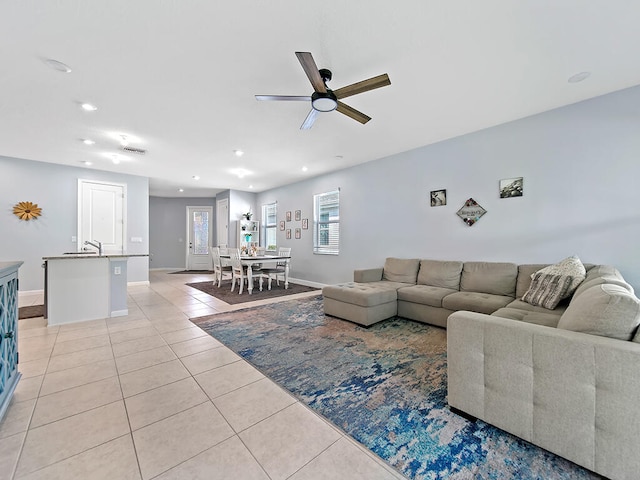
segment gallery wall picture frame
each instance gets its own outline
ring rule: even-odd
[[[291,221],[292,217],[292,213],[291,211],[287,211],[286,214],[286,221],[289,222]]]
[[[499,182],[499,192],[500,198],[506,198],[523,197],[523,177],[514,177],[516,178],[501,179]]]
[[[280,221],[279,223],[279,227],[280,231],[284,231],[285,229],[285,221]]]
[[[295,221],[300,221],[301,219],[301,210],[295,210]]]
[[[302,229],[307,230],[308,228],[308,218],[304,218],[303,220],[302,218]]]
[[[300,239],[301,237],[301,228],[296,228],[295,231],[295,239]]]
[[[481,206],[472,198],[469,198],[460,209],[456,212],[459,217],[469,226],[473,226],[487,211]]]
[[[446,189],[435,190],[430,192],[430,207],[444,206],[447,204],[446,193]]]
[[[291,239],[291,229],[287,229],[286,232],[286,239]]]

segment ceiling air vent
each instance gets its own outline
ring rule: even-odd
[[[148,152],[147,151],[143,149],[130,146],[123,146],[122,149],[124,151],[140,155],[144,155]]]

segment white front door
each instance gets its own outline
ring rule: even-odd
[[[229,200],[225,198],[226,199],[217,200],[216,203],[217,210],[216,215],[216,219],[217,241],[216,245],[227,245],[228,247],[229,241],[228,229],[229,211]]]
[[[103,253],[125,253],[125,243],[126,231],[125,227],[126,217],[126,184],[115,184],[78,179],[78,250],[85,248],[84,241],[101,242],[103,247]],[[93,249],[90,245],[85,247]]]
[[[187,240],[187,253],[186,270],[212,270],[212,265],[209,251],[212,239],[212,229],[213,207],[193,207],[189,206],[187,209]]]

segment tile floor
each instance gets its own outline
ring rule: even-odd
[[[235,480],[254,479],[399,479],[403,477],[262,374],[222,344],[188,321],[188,318],[260,304],[268,301],[231,306],[184,284],[188,282],[208,280],[208,276],[173,275],[160,271],[151,271],[150,286],[129,288],[129,315],[47,328],[43,318],[19,320],[19,343],[21,380],[5,417],[0,424],[0,479],[231,479]],[[42,303],[41,295],[20,298],[20,306]],[[294,298],[290,296],[271,300],[280,301]]]

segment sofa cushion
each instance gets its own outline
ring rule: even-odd
[[[365,307],[374,306],[390,302],[397,302],[397,289],[408,285],[404,283],[382,281],[378,282],[373,282],[361,283],[351,282],[342,284],[325,286],[322,291],[324,297],[340,301]]]
[[[516,286],[516,293],[515,298],[521,298],[526,293],[530,286],[533,277],[532,275],[538,271],[550,265],[548,264],[523,264],[518,266],[518,274]]]
[[[500,308],[504,307],[512,301],[514,297],[475,292],[455,292],[444,297],[442,301],[442,306],[447,309],[456,311],[460,310],[464,310],[488,314],[492,313]]]
[[[442,299],[446,296],[459,291],[457,290],[426,285],[415,285],[397,289],[398,300],[402,300],[418,304],[428,305],[435,307],[442,307]]]
[[[455,261],[421,260],[417,280],[418,284],[451,289],[458,291],[460,288],[460,277],[464,262]]]
[[[491,315],[529,323],[551,327],[556,327],[559,322],[561,315],[553,313],[545,313],[533,311],[528,311],[514,308],[510,308],[507,306],[492,313]]]
[[[567,275],[560,275],[548,274],[537,272],[534,277],[528,291],[523,295],[522,300],[534,306],[541,306],[550,310],[555,309],[562,299],[566,298],[567,294],[572,282],[572,277]]]
[[[575,331],[625,340],[631,340],[640,322],[640,301],[626,289],[618,285],[608,284],[600,284],[592,287],[585,291],[572,302],[562,316],[557,328]]]
[[[460,288],[461,291],[485,293],[494,295],[514,297],[518,269],[516,264],[510,263],[486,262],[465,262],[462,270]]]
[[[506,308],[510,308],[527,311],[528,312],[533,312],[549,314],[553,314],[559,316],[561,316],[567,308],[570,302],[566,299],[560,302],[560,303],[555,309],[551,310],[538,306],[534,306],[519,299],[515,299],[515,300],[507,305]]]
[[[571,295],[586,277],[586,269],[578,257],[574,255],[566,258],[559,262],[553,265],[551,265],[540,270],[536,273],[542,273],[567,276],[571,277],[571,284],[567,293],[567,297]],[[534,279],[534,273],[530,278]]]
[[[596,285],[606,283],[619,285],[627,289],[632,293],[634,293],[633,288],[624,279],[617,269],[608,265],[598,265],[588,270],[584,280],[573,294],[574,298],[589,288]]]
[[[386,258],[383,270],[383,280],[386,280],[394,282],[401,282],[405,283],[416,284],[417,275],[420,262],[420,259],[410,259]]]

